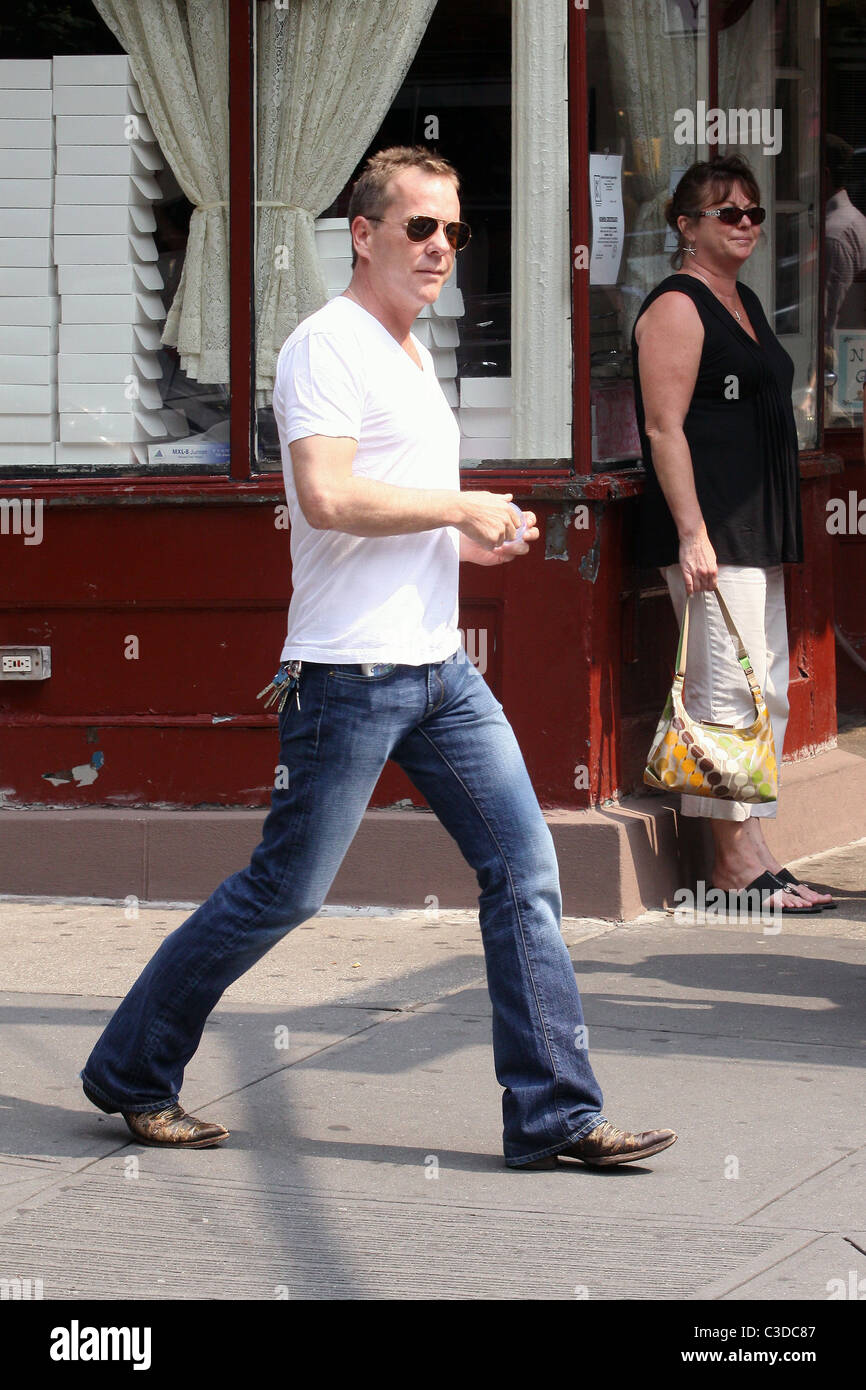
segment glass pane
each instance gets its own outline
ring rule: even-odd
[[[448,401],[461,411],[464,457],[508,458],[510,450],[511,287],[511,0],[488,0],[470,7],[461,0],[439,0],[403,77],[398,74],[379,127],[365,135],[355,116],[358,99],[351,66],[333,50],[316,52],[310,93],[295,93],[298,122],[312,119],[314,83],[338,88],[339,98],[317,108],[316,136],[321,153],[315,170],[298,160],[289,167],[275,114],[281,101],[286,44],[299,38],[272,4],[256,5],[258,161],[256,291],[258,468],[280,468],[279,443],[270,402],[273,366],[279,347],[301,318],[347,287],[351,276],[351,239],[346,215],[351,188],[369,154],[393,145],[425,145],[453,162],[461,177],[461,216],[472,226],[472,240],[456,259],[455,272],[433,307],[421,314],[412,330],[431,351]],[[317,269],[307,268],[305,284],[291,242],[275,229],[272,204],[301,203],[312,215]],[[387,83],[387,54],[366,52],[372,82]],[[351,161],[343,176],[333,183],[347,152]],[[320,291],[312,284],[315,275],[323,277]]]
[[[863,96],[866,85],[866,4],[861,0],[827,5],[826,141],[824,154],[825,204],[825,427],[859,429],[863,420],[863,391],[866,380],[866,107]]]
[[[640,456],[631,395],[630,332],[644,296],[671,271],[669,256],[677,243],[664,218],[665,202],[681,174],[694,160],[710,158],[712,139],[721,153],[740,152],[754,168],[768,214],[761,243],[744,267],[741,278],[757,292],[768,318],[795,362],[794,406],[801,448],[816,443],[817,247],[818,10],[814,0],[720,0],[718,7],[718,124],[709,103],[707,5],[654,0],[642,5],[606,0],[588,11],[590,99],[591,207],[596,195],[595,173],[610,176],[609,206],[595,209],[594,230],[597,243],[604,229],[602,213],[620,220],[622,234],[606,257],[593,254],[590,263],[591,393],[593,412],[593,467],[608,467]]]
[[[813,447],[817,444],[818,207],[818,131],[820,118],[819,79],[818,7],[813,0],[748,0],[726,0],[720,7],[719,56],[719,106],[742,123],[734,133],[729,127],[725,151],[743,154],[754,170],[767,214],[760,242],[743,268],[741,279],[756,291],[770,323],[795,365],[793,398],[800,448]]]
[[[190,2],[172,12],[161,6],[126,7],[111,0],[75,0],[60,7],[44,2],[3,17],[4,53],[0,72],[0,473],[29,476],[52,470],[65,474],[228,472],[227,49],[223,9]],[[131,76],[127,44],[140,80]]]
[[[614,0],[590,6],[587,13],[589,102],[590,190],[593,236],[590,258],[590,365],[594,469],[637,460],[641,454],[634,412],[630,335],[639,309],[648,292],[671,272],[669,257],[674,244],[665,220],[665,203],[687,165],[704,155],[696,122],[683,120],[681,112],[695,113],[698,97],[706,98],[706,6],[652,0],[640,5]]]

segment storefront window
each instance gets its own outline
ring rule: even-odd
[[[801,448],[816,444],[818,126],[818,6],[814,0],[719,0],[715,3],[681,3],[677,0],[605,0],[588,11],[591,164],[589,172],[594,241],[590,262],[591,394],[593,417],[593,467],[605,468],[640,457],[634,416],[629,334],[644,297],[671,269],[669,256],[677,243],[664,218],[665,203],[683,171],[696,159],[710,159],[713,150],[742,153],[754,169],[768,214],[760,242],[741,275],[757,292],[768,318],[795,363],[794,405]],[[712,36],[716,35],[717,69],[711,72]]]
[[[700,92],[698,74],[706,63],[706,22],[698,23],[680,7],[656,0],[641,4],[606,0],[588,9],[587,24],[589,92],[590,200],[593,234],[590,262],[590,393],[593,427],[593,467],[604,468],[641,457],[634,411],[630,341],[632,327],[644,297],[669,272],[670,239],[664,216],[664,205],[680,173],[698,156],[694,134],[676,121],[679,109],[694,110]]]
[[[228,471],[228,125],[226,7],[221,1],[130,5],[113,0],[73,0],[61,7],[44,4],[4,15],[0,94],[0,473],[32,477],[50,469],[54,474],[220,473]]]
[[[228,0],[71,0],[59,8],[42,1],[1,20],[0,109],[0,475],[229,472],[229,127]],[[325,0],[299,5],[250,0],[255,26],[256,166],[254,260],[256,467],[279,470],[279,448],[270,403],[276,354],[298,321],[345,287],[351,273],[346,209],[351,185],[368,153],[392,143],[424,143],[450,158],[461,172],[463,213],[474,233],[438,303],[417,321],[462,428],[464,466],[543,465],[569,457],[572,395],[566,4],[561,0],[411,0],[344,7]],[[817,443],[817,398],[824,378],[827,425],[860,426],[866,353],[866,138],[861,101],[866,50],[864,0],[828,0],[827,140],[824,160],[819,155],[819,3],[815,0],[595,0],[586,9],[590,207],[590,355],[578,364],[582,400],[593,416],[593,468],[625,465],[639,457],[628,351],[632,324],[646,293],[671,270],[664,201],[685,166],[717,149],[743,152],[755,168],[768,214],[760,244],[743,271],[796,364],[794,402],[801,446]],[[817,250],[823,205],[826,248],[825,340],[819,353]],[[711,136],[706,127],[711,100],[739,121]]]
[[[863,393],[866,380],[866,106],[863,98],[866,87],[866,3],[862,0],[830,0],[826,12],[827,67],[826,130],[823,161],[825,260],[825,426],[833,428],[859,429],[863,421]]]
[[[773,329],[795,362],[793,401],[801,449],[816,446],[818,435],[818,263],[820,191],[819,170],[820,88],[819,7],[814,0],[750,0],[728,0],[719,11],[719,107],[761,112],[760,140],[750,128],[750,140],[729,139],[725,149],[743,154],[754,168],[768,215],[761,241],[744,269],[742,279],[757,292]]]
[[[424,145],[448,158],[460,172],[462,217],[472,225],[472,238],[436,303],[421,315],[413,330],[432,352],[440,380],[461,425],[463,466],[485,466],[506,460],[546,458],[570,453],[571,376],[565,42],[567,10],[558,0],[488,0],[469,7],[461,0],[414,0],[402,7],[376,4],[340,13],[339,43],[327,42],[337,14],[326,4],[282,9],[256,4],[257,181],[256,292],[258,464],[261,469],[279,469],[279,447],[270,400],[276,354],[298,321],[345,288],[351,276],[351,241],[346,214],[352,186],[369,154],[395,144]],[[541,160],[536,142],[544,131],[552,149]],[[520,204],[512,199],[512,169],[518,172]],[[539,101],[552,105],[555,119],[545,123]],[[544,264],[544,274],[532,275],[531,256]]]
[[[298,320],[346,287],[351,277],[351,239],[346,215],[351,188],[369,154],[392,145],[424,145],[450,159],[461,175],[461,211],[474,230],[470,244],[457,257],[454,276],[412,329],[431,351],[446,396],[461,418],[464,454],[510,457],[511,273],[510,2],[498,0],[468,8],[457,0],[414,0],[400,14],[391,6],[371,6],[382,14],[371,35],[369,18],[344,15],[339,46],[316,43],[327,18],[324,5],[286,14],[267,4],[256,5],[258,126],[257,315],[258,457],[261,468],[279,467],[279,446],[269,400],[275,354]],[[304,158],[304,140],[288,160],[276,126],[285,53],[295,49],[306,53],[304,85],[293,92],[292,128],[317,131],[316,157]],[[277,169],[280,199],[309,209],[316,219],[270,207]],[[365,63],[357,63],[358,45],[364,45]],[[285,266],[279,266],[281,245],[286,245]]]

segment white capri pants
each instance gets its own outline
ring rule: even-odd
[[[758,683],[765,698],[772,725],[776,758],[780,774],[788,711],[789,654],[782,565],[766,569],[721,564],[718,568],[718,585],[746,647]],[[743,727],[755,721],[754,706],[747,683],[714,593],[703,591],[693,596],[690,613],[688,651],[684,693],[684,705],[693,718]],[[739,820],[752,816],[776,817],[777,802],[750,804],[693,795],[681,796],[681,813],[686,816]],[[662,569],[679,623],[682,619],[687,594],[681,568],[677,563]]]

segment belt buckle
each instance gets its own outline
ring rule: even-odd
[[[393,663],[363,663],[360,668],[362,676],[369,677],[387,673],[395,668]]]

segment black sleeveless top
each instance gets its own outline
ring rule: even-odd
[[[690,295],[704,327],[704,340],[696,384],[683,429],[691,453],[698,501],[718,563],[766,568],[803,559],[798,443],[791,398],[795,365],[770,328],[757,295],[747,285],[738,285],[739,295],[759,340],[758,344],[703,282],[684,274],[669,275],[646,297],[637,318],[663,293],[675,290]],[[638,563],[662,567],[679,562],[678,533],[655,473],[647,434],[639,374],[637,341],[631,332],[636,413],[647,479],[641,507]]]

